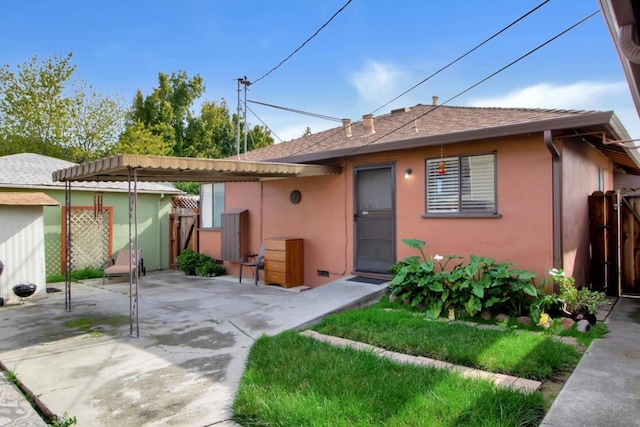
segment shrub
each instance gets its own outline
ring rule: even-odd
[[[225,270],[224,266],[209,256],[195,252],[188,249],[181,252],[177,259],[178,269],[184,272],[188,275],[209,276],[216,276],[224,274]]]
[[[225,274],[225,269],[223,265],[217,262],[213,259],[205,255],[202,257],[206,257],[206,259],[201,259],[201,263],[196,267],[196,275],[201,276],[217,276]]]
[[[402,239],[403,243],[418,250],[422,256],[408,257],[393,265],[389,270],[394,276],[390,284],[391,293],[397,295],[400,300],[408,302],[415,307],[424,304],[428,318],[438,318],[443,311],[453,310],[457,312],[465,311],[471,318],[484,309],[508,310],[510,315],[520,315],[527,309],[532,297],[536,297],[538,293],[534,285],[536,274],[525,270],[515,269],[509,263],[497,263],[494,259],[471,255],[469,263],[464,264],[457,255],[441,256],[437,255],[432,258],[427,258],[423,250],[425,242],[415,239]],[[449,271],[446,266],[453,260],[457,263]]]

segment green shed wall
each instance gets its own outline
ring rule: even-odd
[[[147,270],[169,269],[169,215],[171,211],[171,194],[138,193],[138,243]],[[21,191],[25,192],[42,191],[60,203],[61,207],[44,207],[45,256],[46,270],[46,275],[57,274],[61,272],[62,231],[62,208],[65,204],[65,190],[36,190],[1,188],[0,191]],[[111,192],[103,191],[103,205],[113,207],[112,246],[114,253],[128,245],[129,231],[128,194],[124,192]],[[71,206],[93,206],[94,191],[72,190],[71,201]]]

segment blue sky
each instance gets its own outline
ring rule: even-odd
[[[158,72],[186,71],[190,75],[201,74],[207,87],[203,100],[218,101],[224,98],[232,111],[237,107],[237,78],[245,76],[253,82],[278,64],[343,6],[347,0],[254,0],[236,1],[198,0],[110,1],[30,0],[4,2],[0,16],[0,64],[20,65],[35,55],[42,57],[73,52],[77,70],[74,77],[93,85],[100,93],[119,96],[129,105],[137,88],[147,95],[156,84]],[[434,1],[422,0],[353,0],[327,27],[282,66],[249,88],[248,99],[355,121],[373,111],[539,4],[541,0]],[[640,138],[640,126],[615,49],[600,13],[562,37],[454,101],[450,105],[496,106],[615,110],[632,137]],[[430,103],[434,94],[444,102],[598,9],[597,0],[552,0],[541,9],[466,58],[378,112],[383,113],[399,107]],[[249,107],[284,141],[302,135],[307,125],[315,132],[338,124],[253,104]],[[251,124],[261,124],[251,112],[247,117]]]

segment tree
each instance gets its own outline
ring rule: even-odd
[[[151,95],[145,96],[139,89],[134,97],[126,129],[120,139],[127,139],[117,146],[120,152],[139,153],[144,147],[135,147],[138,143],[133,136],[138,134],[146,140],[152,137],[163,141],[171,146],[168,155],[185,157],[222,158],[234,155],[236,151],[237,115],[231,115],[225,101],[219,103],[207,101],[203,102],[197,115],[193,111],[193,103],[205,92],[205,84],[200,76],[189,77],[184,71],[170,74],[158,73],[158,87],[153,88]],[[249,145],[252,149],[274,144],[270,134],[263,126],[254,126],[247,135]],[[244,140],[244,123],[241,122],[240,140]],[[138,142],[143,145],[148,142]]]
[[[65,140],[69,132],[71,118],[69,113],[72,101],[63,95],[76,66],[71,64],[72,54],[65,57],[55,56],[39,63],[36,55],[30,61],[16,67],[18,71],[17,76],[7,64],[0,68],[0,115],[2,116],[3,154],[11,154],[28,151],[59,157],[64,155]]]
[[[0,70],[0,155],[31,152],[77,161],[92,159],[107,153],[112,149],[123,123],[124,111],[117,99],[113,99],[96,93],[91,86],[71,79],[77,67],[71,63],[72,53],[65,56],[55,56],[39,61],[37,56],[17,67],[15,73],[7,63]]]
[[[262,126],[257,125],[251,128],[247,134],[247,150],[250,151],[264,147],[269,145],[273,145],[274,141],[270,134],[269,130]],[[240,128],[240,138],[241,143],[240,152],[244,152],[244,146],[243,142],[244,140],[245,124],[241,117]],[[232,120],[233,129],[237,131],[237,125],[238,115],[233,113]],[[231,156],[237,153],[238,150],[235,141],[227,156]]]
[[[198,74],[190,79],[185,71],[170,74],[158,73],[158,87],[152,89],[152,93],[145,97],[139,89],[135,96],[128,126],[132,126],[139,122],[155,135],[161,137],[167,142],[173,142],[172,155],[179,156],[188,156],[195,151],[185,144],[186,128],[192,117],[191,109],[195,100],[199,98],[205,91],[205,86],[202,79]],[[174,132],[167,131],[170,127]]]
[[[187,127],[185,141],[189,150],[188,157],[220,158],[229,156],[230,149],[235,146],[234,128],[232,126],[228,109],[224,100],[219,105],[214,102],[207,102],[203,103],[199,116],[191,118]]]
[[[74,135],[72,147],[78,152],[75,156],[78,161],[87,161],[113,154],[115,146],[114,142],[118,140],[118,135],[124,127],[125,111],[120,102],[97,93],[92,89],[78,93],[72,105],[72,131]]]
[[[172,154],[173,146],[171,141],[162,136],[168,132],[166,125],[159,124],[150,128],[140,121],[136,121],[127,127],[120,137],[115,149],[118,153],[166,156]]]

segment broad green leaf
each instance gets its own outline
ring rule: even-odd
[[[410,247],[415,249],[422,250],[426,243],[426,242],[420,240],[418,239],[405,238],[401,239],[404,244]]]
[[[465,304],[465,308],[471,317],[475,316],[478,312],[482,309],[481,302],[474,297],[472,296]]]
[[[443,290],[443,286],[441,282],[433,282],[433,281],[428,284],[428,288],[431,290],[435,292],[442,292]]]
[[[537,290],[533,284],[530,282],[523,286],[523,291],[527,294],[531,296],[536,297],[537,295]]]
[[[483,298],[484,296],[485,287],[483,283],[479,282],[475,282],[473,283],[472,292],[479,298]]]
[[[443,305],[442,301],[434,300],[428,304],[425,312],[425,316],[429,319],[435,319],[439,318],[442,310]]]

